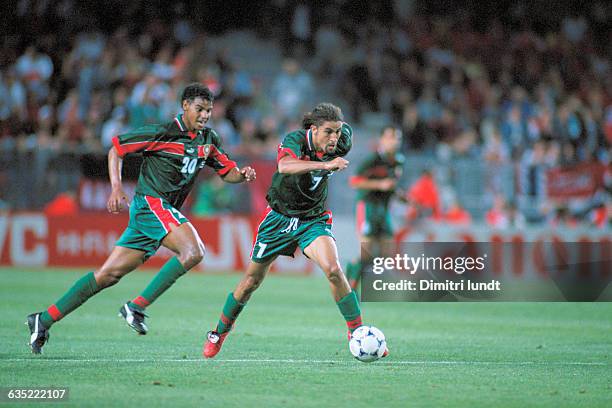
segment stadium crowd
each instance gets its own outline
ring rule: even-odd
[[[318,99],[317,89],[325,85],[336,99],[345,101],[348,119],[358,124],[369,111],[383,113],[403,130],[403,151],[430,154],[437,167],[461,157],[484,163],[487,169],[486,190],[491,206],[512,211],[518,205],[528,221],[556,220],[567,214],[590,223],[592,212],[607,207],[609,220],[612,183],[612,69],[610,65],[609,30],[610,5],[598,1],[578,13],[550,16],[546,24],[539,23],[526,2],[519,2],[502,17],[482,19],[476,10],[449,10],[446,14],[422,13],[398,0],[389,8],[376,1],[362,11],[351,8],[350,2],[336,1],[323,8],[291,1],[269,2],[254,20],[253,35],[265,36],[284,50],[285,59],[281,67],[270,67],[276,73],[268,85],[230,57],[227,49],[209,46],[209,35],[189,13],[190,8],[178,2],[168,15],[154,13],[134,21],[144,4],[130,8],[108,28],[80,16],[77,3],[67,0],[56,2],[22,0],[14,12],[21,31],[3,36],[0,69],[0,174],[23,184],[28,189],[41,190],[48,181],[44,174],[56,174],[54,191],[75,190],[79,176],[79,154],[105,152],[113,136],[145,123],[165,122],[178,111],[177,94],[184,84],[193,80],[204,83],[217,95],[211,125],[223,135],[227,150],[236,155],[272,158],[281,134],[298,125],[299,115]],[[554,208],[546,198],[545,172],[552,167],[598,162],[608,167],[603,188],[587,200]],[[507,181],[495,169],[510,165],[516,166],[516,196],[507,197],[502,187]],[[0,198],[18,209],[34,205],[20,195]],[[287,17],[279,27],[270,27],[269,12]],[[499,204],[523,196],[530,205],[519,202]]]
[[[516,188],[525,201],[510,206],[520,205],[528,220],[556,222],[567,213],[583,220],[594,207],[597,211],[611,200],[612,175],[609,171],[612,154],[612,73],[610,63],[609,33],[604,22],[609,21],[610,7],[600,3],[592,3],[587,16],[571,13],[542,27],[542,18],[529,5],[519,3],[504,17],[494,17],[484,23],[477,20],[477,14],[462,10],[447,16],[406,15],[387,20],[373,17],[356,26],[350,14],[331,7],[313,36],[315,55],[312,65],[320,76],[335,78],[338,94],[347,96],[354,118],[368,111],[385,111],[404,131],[404,151],[429,151],[443,164],[461,158],[484,162],[488,170],[487,187],[491,203],[505,201],[503,185],[509,183],[497,169],[515,163],[518,170]],[[609,168],[604,180],[608,185],[588,200],[580,200],[556,207],[546,197],[546,170],[560,166],[573,166],[582,163],[600,163]]]

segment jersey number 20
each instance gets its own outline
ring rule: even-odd
[[[182,173],[187,174],[187,173],[192,174],[194,173],[197,163],[197,158],[193,158],[185,157],[183,159],[183,166],[181,170]]]

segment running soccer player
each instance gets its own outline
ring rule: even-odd
[[[336,245],[332,232],[332,214],[324,208],[328,192],[328,181],[334,172],[344,170],[350,163],[343,158],[349,151],[352,145],[352,128],[344,122],[340,108],[329,103],[321,103],[303,117],[303,129],[292,132],[285,136],[278,149],[278,166],[267,194],[269,206],[258,228],[251,254],[251,261],[243,277],[233,292],[228,295],[221,316],[215,329],[207,333],[207,340],[203,348],[203,356],[210,359],[218,353],[234,322],[254,291],[259,287],[272,263],[279,255],[292,256],[297,247],[322,269],[329,281],[332,294],[347,324],[350,333],[362,324],[360,307],[355,293],[351,290],[339,263]]]
[[[369,263],[371,257],[376,253],[381,255],[388,248],[393,234],[389,212],[389,203],[395,192],[397,183],[401,177],[404,157],[398,150],[401,140],[401,132],[393,126],[387,126],[382,129],[377,146],[377,150],[368,157],[358,168],[355,176],[351,177],[350,183],[352,187],[358,190],[356,207],[357,229],[360,241],[363,245],[360,259],[347,265],[346,270],[347,277],[351,288],[356,289],[364,269]]]
[[[187,85],[182,94],[181,101],[183,113],[174,118],[173,122],[161,125],[149,125],[116,137],[108,154],[109,172],[112,191],[107,203],[108,211],[114,214],[119,213],[129,203],[121,182],[122,159],[126,154],[142,153],[143,161],[133,201],[129,209],[130,217],[128,225],[109,256],[101,267],[83,276],[60,298],[43,312],[30,314],[27,318],[31,336],[29,344],[33,353],[39,354],[48,338],[51,326],[74,310],[99,291],[115,284],[124,276],[138,267],[157,251],[161,245],[177,253],[162,268],[140,295],[120,308],[120,313],[130,327],[143,336],[147,331],[144,310],[172,285],[178,278],[200,262],[204,255],[204,246],[194,227],[179,210],[194,184],[200,170],[206,165],[213,168],[224,181],[234,183],[255,180],[255,170],[248,166],[239,169],[234,161],[230,160],[221,147],[221,139],[214,130],[204,126],[210,117],[213,105],[213,95],[208,88],[198,83]]]

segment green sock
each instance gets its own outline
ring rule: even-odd
[[[171,287],[178,278],[187,272],[183,266],[179,261],[177,257],[173,257],[166,262],[145,289],[141,293],[140,295],[128,303],[131,308],[142,311],[153,302],[170,287]]]
[[[43,325],[47,328],[77,308],[92,296],[96,294],[100,290],[95,279],[93,272],[90,272],[76,281],[72,287],[55,303],[50,306],[47,310],[42,313],[40,318]]]
[[[351,292],[342,298],[336,303],[341,313],[345,319],[348,327],[351,332],[358,327],[362,325],[361,311],[357,297],[355,292],[351,290]]]
[[[220,318],[218,322],[216,331],[220,334],[230,331],[236,319],[247,303],[240,303],[234,298],[233,293],[230,293],[227,298],[223,308],[223,311]]]
[[[346,267],[345,274],[346,272],[347,279],[352,280],[356,280],[358,275],[359,269],[358,262],[349,262]]]
[[[352,289],[356,289],[357,286],[361,277],[362,265],[360,261],[355,261],[357,262],[352,262],[348,263],[346,269],[346,273],[347,279]]]

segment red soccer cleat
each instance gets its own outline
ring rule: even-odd
[[[221,349],[223,343],[229,332],[227,332],[220,334],[215,331],[209,331],[207,334],[207,340],[203,348],[203,353],[202,353],[205,358],[213,358],[218,354]]]

